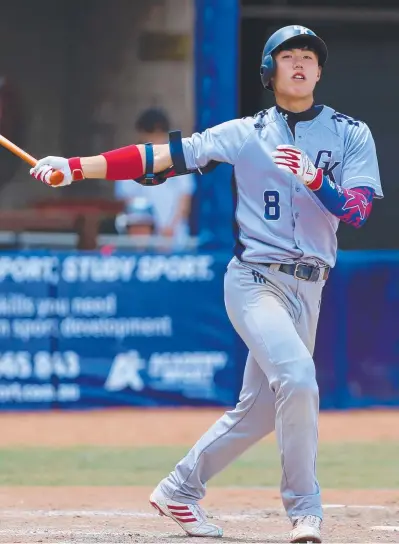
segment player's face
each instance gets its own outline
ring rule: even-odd
[[[291,98],[305,98],[313,94],[314,88],[316,84],[320,79],[321,71],[316,53],[306,49],[293,49],[278,52],[275,57],[277,67],[276,74],[272,80],[274,89],[276,95],[284,95]]]
[[[127,230],[128,234],[134,236],[149,236],[153,233],[153,229],[152,225],[144,224],[137,224],[133,225],[130,225]]]

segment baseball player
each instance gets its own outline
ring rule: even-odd
[[[337,244],[336,233],[340,220],[360,228],[369,216],[374,198],[383,197],[374,142],[367,124],[325,106],[314,104],[313,93],[327,58],[327,46],[314,32],[301,26],[288,26],[277,31],[267,41],[262,55],[261,78],[264,87],[275,93],[276,106],[250,117],[230,121],[183,139],[171,132],[169,145],[132,145],[93,157],[79,158],[45,157],[31,171],[33,176],[48,184],[55,168],[63,172],[65,185],[84,178],[137,179],[146,184],[157,184],[169,176],[212,168],[221,161],[234,166],[235,231],[236,239],[234,254],[225,274],[225,304],[229,318],[249,350],[239,402],[234,410],[226,412],[202,437],[152,493],[149,501],[159,512],[177,522],[190,536],[222,536],[222,530],[208,520],[198,503],[204,496],[207,482],[252,445],[275,429],[282,466],[281,492],[283,504],[292,523],[291,542],[321,542],[322,510],[320,492],[315,470],[317,453],[319,396],[312,356],[323,288],[336,259]]]

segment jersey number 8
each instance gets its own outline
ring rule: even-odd
[[[278,220],[280,217],[279,193],[280,192],[271,190],[264,192],[264,197],[265,209],[264,216],[266,220]]]

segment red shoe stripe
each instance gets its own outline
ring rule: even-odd
[[[177,506],[167,505],[167,507],[171,510],[180,510],[178,511],[185,510],[189,510],[189,507],[187,505],[181,506]]]
[[[150,501],[151,506],[159,512],[157,513],[161,516],[165,516],[165,515],[155,502]]]
[[[180,518],[177,516],[175,516],[176,520],[177,520],[184,523],[197,522],[197,519],[193,517],[189,518]]]
[[[192,516],[194,515],[190,512],[175,512],[172,510],[170,510],[173,515],[181,517],[190,516],[194,517]]]

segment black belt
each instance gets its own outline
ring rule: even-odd
[[[328,278],[330,270],[330,266],[322,267],[322,268],[315,266],[298,263],[291,264],[282,264],[277,266],[276,269],[280,271],[288,274],[294,276],[295,279],[306,281],[311,281],[315,282],[320,280],[324,281]],[[268,267],[272,266],[271,264],[267,264],[263,264]]]

